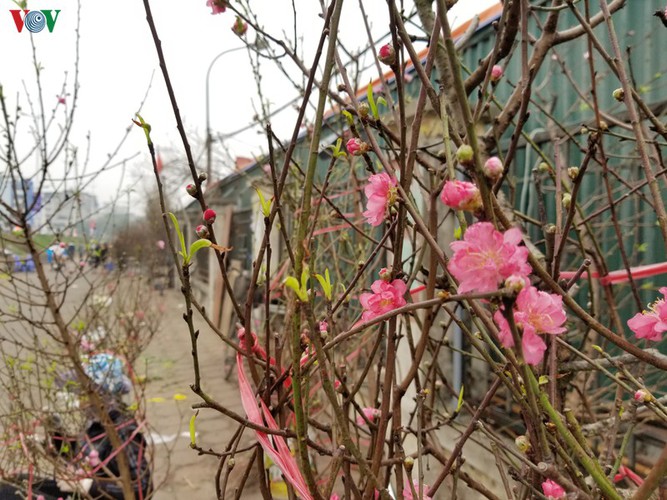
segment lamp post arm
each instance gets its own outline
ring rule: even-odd
[[[214,65],[222,56],[239,50],[246,49],[246,46],[241,46],[230,49],[226,49],[213,58],[207,69],[206,78],[205,96],[206,106],[206,145],[207,167],[206,172],[210,183],[212,179],[212,167],[211,150],[212,140],[210,124],[210,77],[211,71]]]

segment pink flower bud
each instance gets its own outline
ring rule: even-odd
[[[553,500],[563,499],[566,498],[566,493],[564,489],[557,483],[549,479],[548,479],[542,483],[542,487],[544,494],[548,499]]]
[[[236,19],[231,29],[236,35],[240,37],[244,35],[247,31],[248,27],[248,25],[240,16],[236,16]]]
[[[189,195],[193,197],[196,197],[197,193],[197,187],[193,184],[189,184],[186,186],[186,190]]]
[[[196,233],[199,238],[206,238],[210,235],[209,234],[208,228],[204,225],[198,225],[196,228]]]
[[[494,83],[498,82],[501,78],[503,74],[504,71],[502,66],[498,65],[494,65],[492,68],[491,73],[491,81]]]
[[[440,197],[442,202],[446,205],[457,210],[475,211],[482,207],[481,195],[478,188],[473,184],[469,182],[455,180],[453,181],[447,181],[444,186]]]
[[[319,330],[321,334],[326,334],[328,330],[328,323],[324,320],[319,322]]]
[[[393,65],[396,61],[396,53],[393,45],[389,44],[384,44],[380,49],[378,55],[379,61],[387,65]]]
[[[91,451],[88,456],[88,462],[92,467],[96,467],[100,462],[99,458],[99,454],[97,450],[91,450]]]
[[[505,287],[517,293],[524,289],[527,283],[525,282],[527,281],[525,277],[520,275],[513,274],[506,279],[504,283]]]
[[[369,151],[369,145],[360,139],[355,137],[349,139],[346,145],[347,151],[353,156],[361,156]]]
[[[647,391],[643,389],[640,389],[635,392],[634,397],[635,401],[639,402],[640,403],[645,403],[650,401],[651,399],[651,395]]]
[[[334,388],[337,392],[338,391],[341,389],[342,384],[340,380],[336,379],[334,381]]]
[[[488,158],[483,167],[484,174],[490,179],[494,180],[499,179],[503,172],[503,165],[500,159],[496,156]]]
[[[379,272],[379,276],[381,280],[386,281],[391,281],[391,270],[386,268],[382,268]]]
[[[217,215],[215,211],[209,208],[204,211],[203,217],[204,221],[208,223],[209,224],[213,224],[215,220]]]

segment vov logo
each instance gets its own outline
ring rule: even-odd
[[[10,10],[14,22],[19,33],[21,33],[24,27],[31,33],[36,33],[41,32],[46,26],[50,33],[52,33],[61,10],[24,10]]]

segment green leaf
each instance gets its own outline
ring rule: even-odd
[[[539,378],[538,383],[538,385],[542,386],[543,385],[547,385],[549,382],[549,377],[545,375],[541,375]]]
[[[307,291],[301,288],[297,279],[289,275],[284,281],[284,285],[293,290],[299,299],[303,302],[307,302],[308,298]]]
[[[367,93],[368,103],[372,113],[375,119],[379,119],[379,115],[377,105],[374,98],[373,93],[373,87],[372,82],[369,82],[367,89]]]
[[[309,278],[309,270],[308,266],[304,266],[304,267],[301,274],[301,288],[302,292],[307,292],[307,286]]]
[[[187,258],[187,251],[184,237],[182,232],[181,232],[179,224],[176,217],[173,213],[169,212],[168,214],[170,217],[174,226],[180,242],[181,248],[181,254],[185,261]]]
[[[189,432],[191,443],[191,447],[195,447],[196,445],[196,437],[195,422],[196,418],[198,415],[199,411],[198,410],[191,416],[189,424]]]
[[[381,96],[377,99],[377,103],[380,104],[381,104],[386,107],[388,106],[387,102],[383,96]]]
[[[347,122],[350,126],[354,124],[354,119],[353,115],[349,112],[345,110],[342,110],[342,113],[345,117]]]
[[[463,403],[464,390],[464,386],[462,384],[458,397],[457,407],[455,411],[458,413],[462,407]]]
[[[462,230],[460,226],[454,230],[454,236],[455,240],[460,240],[462,236]]]
[[[187,257],[187,262],[184,262],[184,264],[188,264],[192,259],[196,253],[198,251],[203,248],[207,248],[212,245],[211,241],[207,239],[199,239],[191,245],[190,250]]]
[[[340,157],[345,157],[348,155],[343,151],[342,150],[342,138],[338,138],[336,142],[335,146],[332,146],[333,152],[333,156],[337,158]]]
[[[325,276],[319,275],[321,274],[316,274],[315,276],[323,290],[325,296],[330,302],[332,298],[332,287],[329,272],[327,267],[325,270]]]
[[[260,200],[261,209],[263,214],[266,219],[270,216],[271,209],[271,205],[273,200],[271,199],[267,201],[263,194],[259,188],[255,188],[256,191]]]

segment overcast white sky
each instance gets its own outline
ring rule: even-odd
[[[146,94],[142,115],[153,127],[152,137],[157,146],[166,149],[181,146],[141,0],[116,0],[112,2],[89,0],[81,4],[79,90],[72,141],[80,150],[80,158],[89,153],[89,171],[95,171],[117,147]],[[213,16],[205,1],[154,0],[151,5],[183,119],[190,138],[201,147],[205,133],[205,80],[209,63],[222,51],[243,45],[230,29],[234,19],[233,12]],[[45,30],[32,36],[42,69],[44,105],[49,111],[56,106],[63,82],[67,79],[67,107],[72,105],[77,4],[74,0],[28,0],[28,9],[61,9],[52,34]],[[211,124],[214,131],[226,133],[252,122],[256,90],[246,50],[240,50],[221,57],[211,71]],[[0,82],[11,105],[19,93],[23,110],[28,111],[27,90],[34,101],[36,92],[30,34],[25,30],[18,34],[9,10],[17,8],[12,0],[0,0]],[[150,182],[151,173],[143,135],[137,127],[122,146],[117,158],[132,158],[123,179],[118,168],[95,181],[92,189],[102,200],[111,198],[118,190],[134,186],[140,194],[142,182]],[[282,30],[292,33],[292,0],[273,0],[254,3],[260,20],[274,36],[284,38]],[[295,0],[298,20],[298,34],[302,36],[305,60],[310,61],[323,22],[317,15],[318,2],[311,0]],[[264,94],[274,108],[294,99],[297,91],[266,62],[262,70]],[[340,35],[351,50],[368,45],[358,10],[358,2],[347,0]],[[252,156],[264,148],[265,141],[254,129],[225,142],[232,155]],[[383,36],[388,26],[385,0],[363,0],[376,37]],[[460,0],[452,16],[456,25],[497,2],[493,0]],[[276,116],[274,127],[280,137],[289,136],[295,113],[290,111]],[[302,78],[290,61],[285,59],[285,67],[300,82]],[[27,115],[20,130],[24,135],[31,132]],[[87,153],[85,138],[90,133],[90,149]],[[64,108],[61,104],[55,111],[62,118]],[[202,155],[199,169],[206,169]],[[249,31],[248,40],[254,40],[254,33]],[[169,168],[185,168],[184,164]]]

